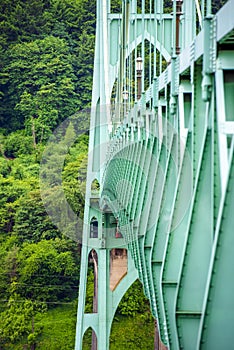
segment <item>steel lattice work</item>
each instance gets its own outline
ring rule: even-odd
[[[144,291],[150,302],[152,313],[157,320],[161,341],[170,349],[231,349],[234,345],[234,299],[232,295],[234,288],[232,269],[234,265],[234,153],[234,0],[223,2],[218,10],[211,1],[180,0],[171,2],[160,0],[124,0],[118,13],[112,13],[112,4],[107,0],[97,0],[97,23],[87,185],[76,340],[76,350],[82,350],[82,339],[86,330],[91,327],[96,336],[91,349],[105,350],[109,348],[109,337],[113,318],[119,302],[131,284],[139,277],[143,285]],[[88,259],[90,251],[96,264],[95,302],[93,313],[85,314],[85,300]],[[126,265],[114,270],[113,256],[117,250],[127,256]],[[113,280],[113,273],[119,274],[119,281]]]

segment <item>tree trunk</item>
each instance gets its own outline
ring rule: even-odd
[[[36,137],[35,128],[34,119],[32,116],[32,132],[33,142],[33,146],[36,150],[37,145],[36,142]]]
[[[32,315],[32,334],[34,334],[34,329],[35,331],[34,326],[34,315]],[[34,342],[35,343],[31,344],[30,350],[35,350],[36,348],[36,343]]]

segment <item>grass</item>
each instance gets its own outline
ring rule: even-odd
[[[150,313],[146,313],[142,314],[137,314],[133,317],[119,316],[115,318],[112,327],[110,339],[110,350],[150,350],[154,349],[154,321]]]
[[[40,321],[43,326],[42,334],[37,338],[36,349],[39,350],[74,350],[75,342],[76,321],[77,303],[73,302],[48,310]],[[114,319],[111,332],[110,341],[110,350],[152,350],[154,347],[154,321],[149,311],[143,314],[137,314],[134,316],[121,316],[117,315]],[[12,345],[8,344],[3,350],[30,350],[30,345],[25,345],[28,341],[25,339],[19,343]],[[91,346],[91,330],[89,329],[85,334],[83,344],[83,350],[90,350]]]
[[[37,346],[37,350],[48,350],[46,349],[55,350],[69,350],[74,349],[75,343],[76,316],[76,303],[72,303],[61,306],[55,308],[48,311],[45,315],[41,322],[43,325],[43,330],[42,334],[39,339]]]

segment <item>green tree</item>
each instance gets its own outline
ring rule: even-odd
[[[17,256],[19,248],[15,246],[13,242],[10,243],[8,239],[7,241],[9,242],[1,242],[0,261],[0,299],[7,299],[10,295],[10,286],[17,274]]]
[[[79,136],[73,146],[69,150],[65,162],[64,168],[62,174],[64,192],[69,203],[74,211],[79,217],[83,217],[84,200],[85,196],[86,174],[87,170],[88,140],[88,136],[83,134],[84,135]]]
[[[6,349],[14,349],[14,344],[26,337],[28,343],[31,347],[32,350],[36,348],[37,337],[41,334],[43,328],[42,323],[38,322],[41,318],[43,313],[46,311],[46,307],[44,303],[40,303],[29,300],[23,299],[15,293],[13,293],[6,305],[6,310],[1,313],[0,332],[0,342],[1,348]]]
[[[125,294],[122,299],[118,307],[118,308],[117,312],[122,315],[129,316],[136,316],[136,314],[141,313],[147,312],[149,309],[149,303],[148,299],[144,296],[142,289],[142,285],[138,279],[129,289]]]
[[[12,46],[8,51],[8,62],[4,68],[6,93],[8,97],[8,103],[15,118],[21,121],[20,124],[25,125],[27,132],[33,136],[34,146],[46,138],[51,130],[61,121],[76,111],[77,105],[75,89],[75,83],[76,79],[72,64],[73,59],[68,46],[65,40],[51,36],[38,40],[28,43],[22,43]]]
[[[79,104],[78,109],[85,109],[90,106],[92,91],[92,75],[93,71],[94,49],[94,40],[95,38],[93,33],[88,31],[86,28],[81,34],[79,38],[78,44],[76,50],[77,62],[76,60],[75,69],[76,73],[79,84],[76,86],[76,90],[78,97]]]
[[[18,257],[18,267],[19,277],[17,280],[17,291],[21,296],[40,301],[45,301],[51,303],[64,300],[70,300],[76,296],[78,279],[78,271],[79,273],[77,262],[71,251],[67,246],[67,241],[57,238],[53,240],[42,240],[37,243],[25,243],[19,252]]]
[[[6,178],[0,175],[0,233],[8,233],[12,232],[15,220],[15,213],[19,205],[19,198],[29,192],[31,188],[32,183],[31,185],[30,181],[20,179],[16,179],[15,177],[11,175]]]
[[[0,3],[0,29],[1,45],[5,48],[10,44],[20,40],[24,41],[28,41],[42,34],[46,29],[47,25],[46,20],[43,15],[45,10],[48,8],[49,2],[48,0],[42,0],[39,2],[35,0],[16,0],[13,2],[10,0],[5,0]]]
[[[5,140],[3,144],[3,155],[8,158],[15,158],[20,155],[23,154],[28,154],[32,153],[33,150],[32,145],[32,138],[24,134],[26,133],[22,130],[18,130],[18,131],[11,133]]]
[[[29,191],[27,197],[21,197],[18,203],[18,208],[15,214],[13,234],[16,235],[17,243],[21,244],[24,242],[32,242],[36,243],[43,239],[50,239],[58,237],[61,237],[61,234],[51,221],[46,211],[43,203],[41,199],[40,190]]]
[[[17,0],[13,3],[9,0],[0,3],[0,98],[1,102],[0,109],[0,125],[9,131],[24,127],[25,115],[29,121],[27,126],[34,134],[34,128],[42,129],[37,136],[39,140],[44,136],[55,122],[59,122],[67,116],[73,114],[77,107],[80,111],[90,106],[91,96],[93,62],[94,54],[94,37],[96,24],[95,19],[96,3],[88,0],[43,0],[39,2],[32,0]],[[58,70],[60,87],[57,80],[53,82],[52,75],[48,79],[44,79],[49,70],[55,78],[57,73],[53,70],[56,65],[60,66]],[[72,73],[67,66],[63,73],[60,68],[65,62],[69,63]],[[57,40],[58,45],[52,45],[52,49],[48,47],[47,43]],[[54,103],[62,100],[57,92],[60,91],[63,99],[59,106]],[[49,122],[43,124],[44,118]],[[58,60],[54,59],[53,54],[55,54]],[[39,117],[39,121],[34,119]],[[44,100],[45,106],[41,101]],[[50,118],[46,119],[49,114]]]

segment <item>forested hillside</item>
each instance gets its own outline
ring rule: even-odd
[[[80,254],[80,242],[71,240],[57,229],[51,221],[44,207],[41,197],[39,179],[40,163],[48,138],[57,126],[68,117],[90,106],[91,99],[95,28],[95,1],[83,0],[2,0],[0,6],[0,198],[0,349],[28,349],[61,350],[74,348],[77,299],[78,293]],[[153,321],[140,284],[136,283],[124,298],[117,312],[111,336],[111,349],[153,349]],[[85,177],[88,147],[88,112],[81,126],[83,132],[68,150],[62,174],[64,191],[70,204],[77,215],[83,216]],[[91,306],[92,266],[90,267],[87,301]],[[112,3],[113,8],[117,9],[119,5],[118,1]],[[89,333],[85,341],[88,350]],[[56,190],[52,185],[51,191]]]

